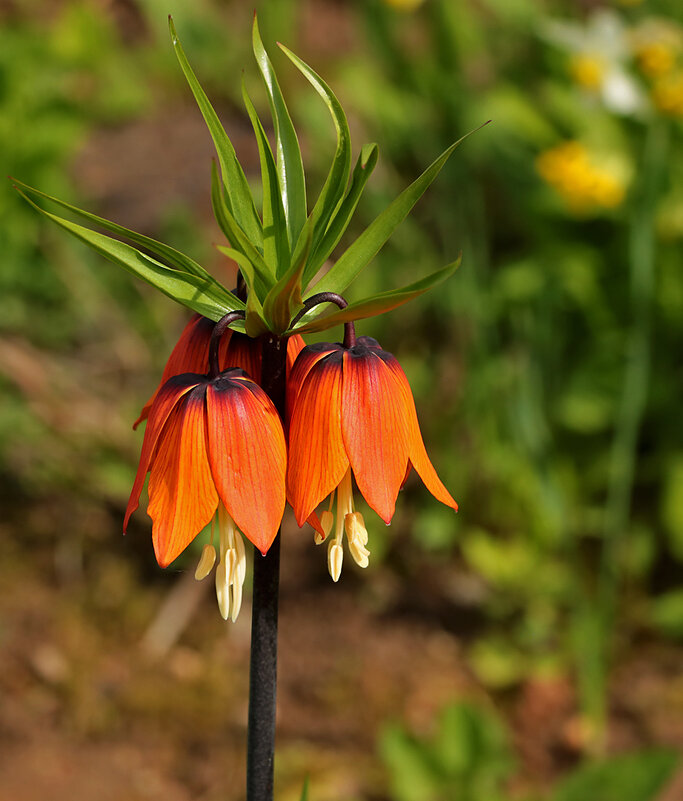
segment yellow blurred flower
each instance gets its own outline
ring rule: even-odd
[[[672,116],[683,117],[683,70],[680,69],[675,72],[658,79],[654,83],[652,89],[652,96],[655,106],[664,113]]]
[[[683,34],[678,26],[671,20],[651,18],[644,20],[632,33],[633,49],[639,66],[643,73],[651,78],[658,78],[669,74],[674,70],[683,50]]]
[[[536,168],[541,177],[561,196],[572,211],[582,213],[596,209],[611,209],[620,205],[624,199],[626,188],[624,170],[615,163],[598,162],[597,156],[589,152],[585,146],[577,141],[569,141],[541,153],[536,160]]]
[[[400,11],[409,12],[415,11],[418,8],[426,1],[424,0],[384,0],[384,3],[389,6]]]
[[[651,42],[653,43],[644,44],[636,49],[636,54],[639,66],[644,73],[651,77],[657,77],[668,74],[674,68],[677,59],[677,55],[675,51],[668,43],[662,42]]]
[[[606,65],[604,59],[597,54],[581,53],[573,56],[570,60],[569,69],[572,79],[578,84],[586,89],[597,92],[602,86],[605,77]]]

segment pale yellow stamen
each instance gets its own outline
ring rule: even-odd
[[[246,554],[243,539],[234,521],[221,502],[217,511],[219,538],[219,551],[215,577],[216,593],[220,612],[225,621],[229,618],[235,623],[241,607],[244,583],[246,576]],[[206,544],[203,549],[195,574],[196,580],[203,580],[210,572],[217,559],[216,550],[212,544]],[[211,538],[213,542],[214,524],[212,520]]]
[[[320,520],[321,526],[323,530],[323,534],[317,531],[315,533],[315,543],[318,545],[325,541],[325,539],[329,536],[334,524],[334,517],[331,510],[326,510],[321,513]]]
[[[340,577],[343,561],[343,541],[345,532],[348,539],[349,551],[356,564],[365,569],[369,563],[370,552],[367,548],[368,535],[362,514],[354,511],[351,471],[349,467],[336,490],[336,516],[335,537],[329,542],[328,553],[328,569],[332,578],[336,582]],[[331,511],[334,500],[335,492],[333,492],[330,501],[330,509],[321,514],[321,522],[326,538],[331,532],[334,519]],[[316,543],[322,542],[324,538],[317,534]]]
[[[216,560],[216,551],[212,544],[205,544],[203,548],[201,556],[195,572],[195,579],[200,581],[207,577],[213,568]]]
[[[336,539],[331,540],[328,549],[328,569],[333,581],[337,582],[339,580],[341,573],[343,561],[343,549]]]
[[[220,613],[224,620],[228,619],[230,615],[230,582],[229,577],[231,570],[234,566],[234,554],[231,549],[220,562],[216,570],[216,574],[215,578],[217,599]]]
[[[243,594],[242,592],[244,583],[246,576],[246,555],[244,543],[240,533],[235,527],[234,532],[234,543],[235,563],[230,575],[232,591],[231,612],[231,620],[235,622],[241,608]]]
[[[359,513],[350,513],[345,516],[345,529],[349,542],[349,550],[355,562],[362,568],[366,568],[369,563],[369,558],[370,552],[365,546],[368,540],[367,531]]]

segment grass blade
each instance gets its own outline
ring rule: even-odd
[[[330,111],[337,135],[337,146],[329,173],[311,214],[314,224],[312,249],[315,249],[346,190],[349,177],[351,161],[351,151],[350,132],[345,114],[338,100],[330,88],[320,76],[286,47],[280,44],[282,50],[313,86],[324,101]]]
[[[290,267],[290,252],[286,226],[286,222],[275,162],[269,142],[252,102],[247,93],[243,81],[242,88],[243,99],[255,133],[260,157],[263,191],[263,246],[264,258],[277,277]]]
[[[215,280],[207,271],[191,258],[171,247],[163,243],[81,209],[55,197],[51,196],[16,179],[12,179],[14,185],[30,195],[40,197],[52,202],[75,215],[116,235],[121,236],[147,249],[156,256],[176,269],[210,280]]]
[[[171,16],[169,14],[169,27],[173,46],[182,70],[204,119],[214,143],[221,168],[223,182],[226,190],[228,208],[240,226],[254,243],[260,245],[263,237],[261,221],[258,216],[246,177],[238,160],[234,148],[209,100],[197,79],[181,45]]]
[[[274,282],[274,275],[260,253],[237,223],[235,219],[227,208],[215,164],[212,164],[212,177],[211,198],[215,218],[232,247],[243,254],[252,266],[254,274],[254,286],[261,294],[265,294]]]
[[[306,238],[297,253],[290,268],[270,291],[263,304],[264,315],[272,330],[277,334],[283,334],[288,328],[293,315],[302,307],[302,279],[312,240],[312,224],[310,219],[302,235],[306,234]]]
[[[318,318],[310,322],[306,322],[304,317],[300,326],[296,326],[294,330],[300,334],[323,331],[335,325],[375,316],[390,311],[419,296],[451,276],[459,266],[461,261],[460,256],[456,261],[436,272],[418,281],[399,289],[387,291],[350,304],[346,308],[338,310],[326,316]]]
[[[260,36],[256,15],[254,15],[253,31],[252,38],[254,54],[267,90],[274,125],[276,141],[276,163],[287,226],[290,248],[294,248],[305,223],[307,215],[305,176],[298,139],[275,73]]]
[[[253,266],[246,256],[235,249],[219,246],[218,250],[229,258],[236,262],[243,276],[248,289],[246,305],[245,330],[249,336],[256,337],[269,330],[265,318],[262,305],[257,293],[254,289],[255,277]]]
[[[378,157],[378,148],[376,144],[368,144],[363,146],[352,175],[350,187],[337,212],[330,222],[323,236],[311,257],[304,273],[304,287],[311,280],[333,251],[346,229],[354,213],[367,182],[377,163]]]
[[[127,244],[64,219],[41,208],[22,191],[16,190],[38,211],[94,250],[156,288],[174,300],[211,319],[217,321],[228,312],[246,308],[244,302],[223,288],[211,277],[205,278],[168,267]]]
[[[434,180],[459,144],[473,132],[470,132],[454,143],[443,153],[375,219],[345,252],[325,276],[315,286],[315,292],[331,291],[339,293],[345,289],[370,262]]]

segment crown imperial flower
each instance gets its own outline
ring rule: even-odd
[[[348,347],[340,344],[321,343],[305,347],[297,358],[288,384],[289,450],[287,493],[298,523],[302,524],[320,502],[330,495],[330,508],[320,516],[325,536],[336,530],[328,552],[328,567],[335,582],[341,571],[343,534],[347,535],[351,555],[362,568],[368,565],[367,532],[362,515],[354,510],[352,476],[369,506],[389,525],[393,516],[397,495],[413,466],[429,490],[439,500],[457,511],[457,505],[438,477],[427,455],[420,431],[412,394],[405,374],[393,355],[381,349],[376,339],[361,337]],[[332,514],[335,492],[337,506],[336,525]]]
[[[126,512],[124,531],[138,504],[146,473],[150,472],[148,512],[153,522],[153,543],[157,560],[162,568],[170,564],[217,514],[220,539],[220,555],[217,571],[217,586],[219,605],[225,618],[232,605],[235,618],[245,573],[245,555],[238,529],[265,555],[276,535],[284,511],[286,448],[280,417],[268,396],[242,369],[233,368],[213,377],[188,373],[173,377],[157,392],[151,406],[138,470]],[[201,579],[209,573],[216,557],[206,548],[196,571]]]

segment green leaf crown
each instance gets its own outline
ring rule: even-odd
[[[338,324],[380,314],[411,300],[454,273],[460,260],[403,288],[383,292],[328,313],[324,305],[313,308],[292,324],[308,296],[322,292],[342,293],[375,256],[441,170],[463,137],[449,147],[363,231],[322,276],[318,276],[345,232],[379,156],[376,143],[363,145],[353,170],[349,126],[341,104],[324,80],[285,46],[279,47],[309,82],[327,106],[336,131],[337,145],[328,175],[312,210],[308,212],[305,176],[298,139],[271,62],[262,42],[255,16],[252,36],[253,52],[267,92],[274,129],[276,149],[275,155],[243,82],[242,96],[257,139],[262,181],[262,208],[259,214],[246,177],[229,138],[189,64],[172,20],[169,16],[171,38],[178,61],[212,137],[218,157],[218,168],[213,164],[211,194],[214,215],[229,244],[217,248],[237,263],[248,289],[246,302],[224,287],[194,259],[165,244],[80,209],[14,179],[15,187],[37,210],[95,250],[187,307],[217,322],[230,311],[243,310],[246,318],[230,325],[254,337],[269,331],[277,335],[322,331]],[[46,211],[36,202],[38,198],[50,201],[86,223],[129,241],[132,245]]]

